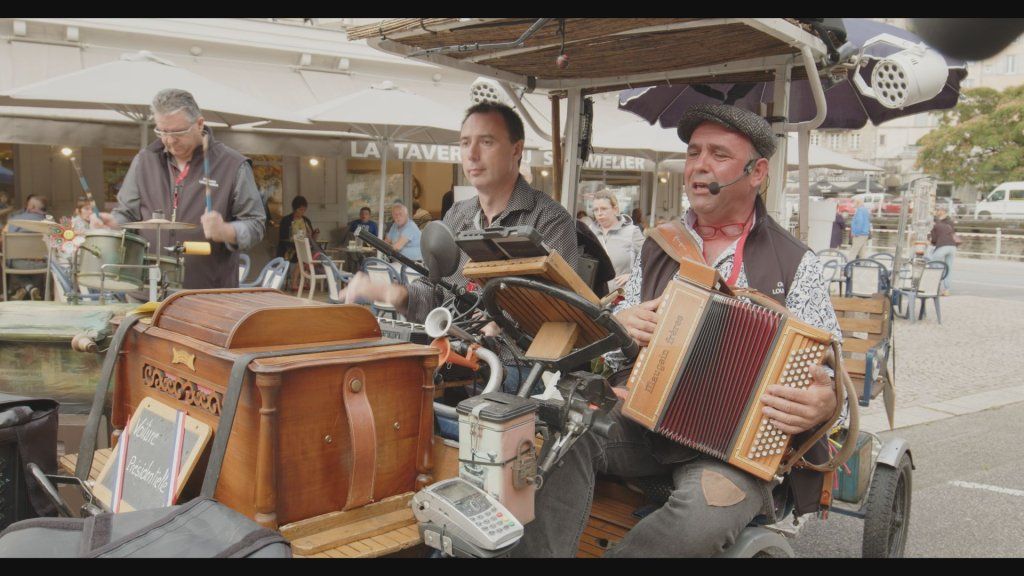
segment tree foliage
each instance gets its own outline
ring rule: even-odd
[[[1024,85],[999,92],[989,88],[966,89],[958,106],[945,113],[939,127],[919,140],[920,148],[917,161],[918,168],[958,185],[974,185],[986,190],[1003,181],[1024,180]]]

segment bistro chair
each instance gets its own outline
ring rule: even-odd
[[[323,265],[325,269],[328,292],[328,301],[333,304],[340,304],[344,303],[341,299],[340,295],[341,287],[347,284],[351,279],[352,275],[343,271],[330,259],[323,255],[321,255],[320,261]]]
[[[38,276],[40,281],[44,284],[44,289],[48,287],[47,277],[49,273],[45,263],[48,259],[49,253],[48,245],[44,242],[43,234],[37,233],[8,232],[4,231],[2,236],[3,298],[6,302],[8,295],[8,276],[12,275],[23,276]],[[39,268],[18,268],[12,267],[12,260],[25,260],[40,261]],[[44,292],[44,300],[49,296]]]
[[[879,252],[870,256],[869,258],[876,261],[881,263],[885,267],[886,273],[890,272],[893,269],[895,258],[894,254],[883,252]]]
[[[251,261],[249,255],[242,252],[239,256],[239,275],[238,280],[240,284],[244,281],[247,275],[251,265]]]
[[[282,257],[277,257],[268,262],[254,281],[250,283],[239,283],[240,287],[248,287],[246,288],[258,287],[271,288],[281,290],[287,279],[290,263]]]
[[[322,280],[327,281],[327,275],[325,272],[317,273],[316,267],[319,266],[322,271],[324,266],[321,261],[313,258],[312,251],[309,238],[301,235],[295,235],[294,240],[295,248],[298,262],[300,279],[298,289],[296,293],[296,297],[302,297],[302,293],[306,281],[308,280],[310,284],[309,292],[306,298],[312,300],[315,292],[317,281]]]
[[[365,259],[363,263],[363,270],[370,278],[375,283],[381,283],[386,282],[394,284],[402,284],[402,280],[398,271],[386,262],[378,258],[371,257]],[[386,302],[378,301],[373,301],[371,307],[371,309],[376,316],[382,317],[386,314],[390,315],[393,319],[398,319],[398,313],[395,308]]]
[[[886,268],[880,261],[869,259],[856,259],[846,264],[845,268],[846,284],[845,296],[872,297],[876,294],[888,292],[888,280]]]
[[[945,263],[940,261],[931,261],[926,264],[915,289],[899,290],[900,300],[908,298],[904,318],[909,317],[912,322],[926,317],[926,304],[929,299],[933,301],[938,322],[941,326],[941,311],[940,304],[942,280],[948,275],[948,269]],[[920,300],[920,308],[916,316],[910,316],[914,313],[917,300]]]
[[[829,287],[830,292],[833,283],[838,285],[838,292],[840,296],[843,294],[844,276],[845,267],[848,261],[846,256],[842,251],[834,249],[825,249],[818,252],[817,255],[822,264],[823,272],[823,277]]]
[[[408,286],[418,278],[422,277],[423,275],[417,271],[403,264],[400,269],[400,278],[402,284]]]

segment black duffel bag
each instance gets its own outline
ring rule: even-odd
[[[42,516],[56,516],[56,508],[32,475],[28,471],[29,464],[34,463],[46,474],[55,474],[57,470],[57,458],[56,454],[58,423],[58,402],[48,399],[29,398],[0,393],[0,530],[20,520]]]
[[[226,557],[291,558],[291,547],[280,533],[260,526],[247,517],[211,499],[200,498],[182,505],[114,514],[106,513],[86,518],[35,518],[16,523],[0,533],[0,558],[25,557],[65,558],[69,557],[142,558],[203,558]]]

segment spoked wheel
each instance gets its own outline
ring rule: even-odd
[[[872,479],[864,527],[862,555],[866,558],[895,558],[903,556],[908,535],[911,506],[912,474],[911,460],[909,454],[903,454],[896,469],[886,465],[878,465]]]

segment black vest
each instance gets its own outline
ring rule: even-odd
[[[755,202],[756,224],[751,230],[745,243],[743,263],[749,286],[774,299],[784,306],[799,265],[809,248],[785,230],[769,216],[758,196]],[[648,237],[642,248],[641,267],[643,274],[641,285],[641,301],[647,301],[659,297],[678,269],[678,263],[660,248],[657,242]]]

